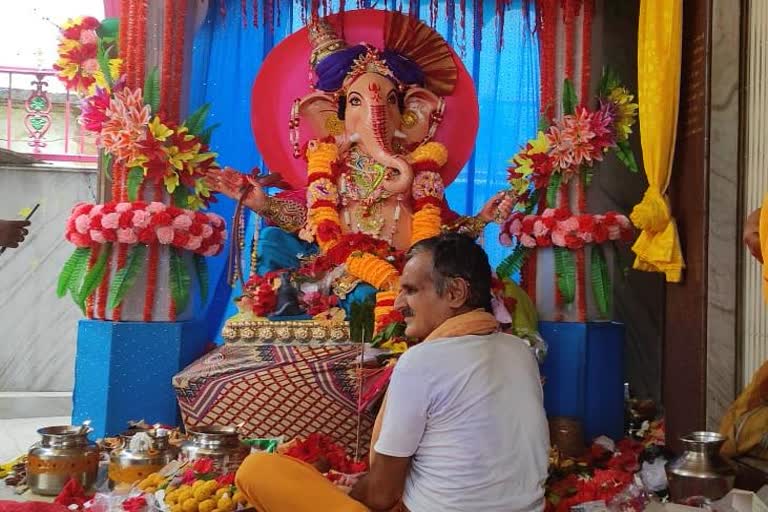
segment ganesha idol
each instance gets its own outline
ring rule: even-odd
[[[472,81],[456,54],[440,35],[420,21],[398,13],[361,9],[316,21],[283,41],[268,55],[254,84],[252,118],[256,142],[268,168],[279,174],[290,189],[270,197],[264,189],[275,180],[243,175],[233,170],[211,176],[209,184],[262,216],[269,225],[260,231],[257,274],[248,281],[241,306],[260,317],[292,318],[298,312],[340,319],[351,303],[375,295],[376,326],[380,329],[392,316],[392,307],[398,290],[403,251],[419,241],[451,230],[478,237],[488,222],[504,220],[514,205],[503,193],[492,197],[475,217],[458,216],[446,204],[444,191],[470,157],[478,126],[478,105]],[[343,30],[347,41],[366,41],[352,46],[338,35]],[[288,138],[279,138],[288,125]],[[302,287],[292,294],[291,286]],[[301,301],[290,300],[301,294]]]

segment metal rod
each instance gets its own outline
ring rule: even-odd
[[[362,326],[362,334],[360,344],[360,349],[357,393],[357,418],[356,433],[355,454],[354,461],[359,461],[361,433],[361,419],[362,413],[361,409],[362,403],[363,373],[363,364],[365,352],[365,341],[366,337],[365,326]]]

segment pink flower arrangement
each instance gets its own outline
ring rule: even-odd
[[[98,244],[113,242],[131,245],[139,243],[147,245],[158,244],[172,246],[206,256],[213,256],[221,252],[226,236],[225,222],[221,217],[212,213],[201,213],[166,205],[159,202],[146,203],[142,201],[99,204],[81,203],[75,206],[67,222],[65,236],[67,240],[79,247],[88,247]]]
[[[589,214],[573,215],[565,208],[555,209],[551,208],[546,210],[540,215],[526,215],[522,213],[514,213],[502,226],[500,240],[503,245],[512,245],[513,239],[517,239],[523,246],[528,248],[558,246],[577,250],[587,244],[593,243],[600,244],[610,240],[630,241],[633,236],[633,229],[630,220],[625,216],[612,211],[604,214]]]

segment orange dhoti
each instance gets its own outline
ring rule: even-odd
[[[315,467],[293,458],[277,454],[258,453],[248,456],[239,468],[236,477],[236,485],[245,495],[250,503],[260,512],[367,512],[370,510],[359,502],[351,498],[322,475]]]

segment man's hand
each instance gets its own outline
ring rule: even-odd
[[[369,473],[361,478],[349,493],[350,497],[362,503],[374,511],[389,511],[399,503],[403,493],[406,479],[410,466],[410,458],[394,457],[376,453],[371,466]]]
[[[16,248],[23,241],[28,233],[26,227],[30,225],[30,222],[25,220],[0,220],[0,247],[11,248]]]
[[[760,215],[761,211],[759,208],[749,214],[744,224],[743,237],[743,242],[747,247],[754,258],[763,264],[763,258],[760,241],[759,232]]]

